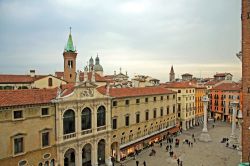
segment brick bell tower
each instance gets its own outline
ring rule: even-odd
[[[73,42],[71,32],[71,26],[70,28],[70,33],[68,39],[67,44],[65,48],[63,53],[64,61],[64,77],[63,75],[64,80],[68,82],[69,83],[75,82],[76,78],[76,62],[77,52],[73,44]]]
[[[242,136],[242,161],[245,162],[250,162],[250,101],[250,64],[250,14],[250,0],[242,0],[242,73],[243,93],[243,115]]]

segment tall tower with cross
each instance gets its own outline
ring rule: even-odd
[[[76,62],[77,52],[73,44],[73,42],[71,32],[71,28],[70,26],[70,31],[68,39],[67,44],[64,49],[63,55],[64,59],[64,77],[63,75],[64,80],[68,82],[69,83],[75,82],[76,78]]]

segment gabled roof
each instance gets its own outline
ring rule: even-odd
[[[215,85],[220,82],[222,81],[220,80],[211,80],[213,81],[209,81],[204,84],[207,85],[211,85],[211,86]]]
[[[0,84],[15,83],[31,83],[35,81],[45,77],[49,75],[36,75],[33,77],[32,77],[29,75],[18,75],[4,74],[0,74]]]
[[[31,105],[37,104],[41,104],[50,103],[52,99],[53,99],[56,97],[57,93],[57,89],[55,88],[53,89],[34,89],[16,90],[1,90],[0,93],[0,107],[11,106]]]
[[[223,83],[211,89],[211,90],[215,90],[228,91],[240,91],[242,87],[241,88],[241,84],[236,83],[232,82],[234,83]]]
[[[166,94],[171,94],[176,93],[176,92],[160,87],[139,87],[137,88],[110,88],[109,93],[110,96],[119,98],[128,97],[145,96],[155,95]],[[104,86],[102,86],[96,89],[101,93],[105,95],[106,93],[106,87]]]
[[[232,74],[230,73],[217,73],[213,76],[216,77],[225,77],[227,75],[231,75],[232,77]]]
[[[168,88],[195,88],[196,86],[197,85],[191,82],[187,81],[183,82],[185,81],[181,82],[174,82],[164,83],[160,84],[161,87]]]

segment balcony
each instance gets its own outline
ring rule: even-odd
[[[98,131],[106,130],[106,126],[101,126],[97,128],[97,132]]]
[[[64,134],[63,137],[64,140],[70,139],[76,137],[76,133],[70,133],[68,134]]]
[[[89,129],[81,131],[81,135],[85,135],[91,133],[92,133],[92,129]]]

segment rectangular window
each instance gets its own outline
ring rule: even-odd
[[[161,100],[163,100],[163,96],[161,96]]]
[[[167,108],[167,116],[169,113],[169,105]]]
[[[181,90],[178,90],[178,93],[181,93]]]
[[[163,108],[161,108],[160,113],[161,111],[161,116],[163,116]]]
[[[112,105],[115,106],[117,106],[117,101],[113,101]]]
[[[145,102],[147,103],[148,102],[148,98],[145,98]]]
[[[169,100],[169,96],[167,96],[167,100]]]
[[[129,116],[126,116],[125,119],[125,126],[129,126]]]
[[[178,97],[178,101],[182,100],[181,99],[181,97]]]
[[[112,126],[113,129],[117,129],[117,119],[113,119]]]
[[[125,105],[129,105],[129,100],[125,100]]]
[[[136,123],[139,123],[140,121],[140,114],[138,112],[136,115]]]
[[[14,154],[17,154],[25,152],[24,151],[24,146],[22,145],[24,145],[23,141],[23,137],[19,137],[21,138],[15,138],[14,141]]]
[[[146,111],[145,116],[145,120],[149,120],[149,113],[150,112]]]
[[[175,95],[173,95],[173,99],[175,99]]]
[[[156,118],[157,114],[157,110],[154,110],[154,118]]]
[[[154,101],[156,101],[156,97],[154,97]]]
[[[49,115],[49,109],[47,108],[42,108],[41,110],[41,114],[42,116]]]
[[[136,99],[136,102],[137,104],[140,103],[140,99]]]
[[[49,132],[46,132],[42,133],[42,147],[50,146],[49,145]]]
[[[175,105],[173,105],[173,113],[175,113]]]
[[[23,118],[23,111],[21,110],[17,110],[19,111],[15,111],[13,112],[14,116],[13,115],[14,119],[19,119]]]

